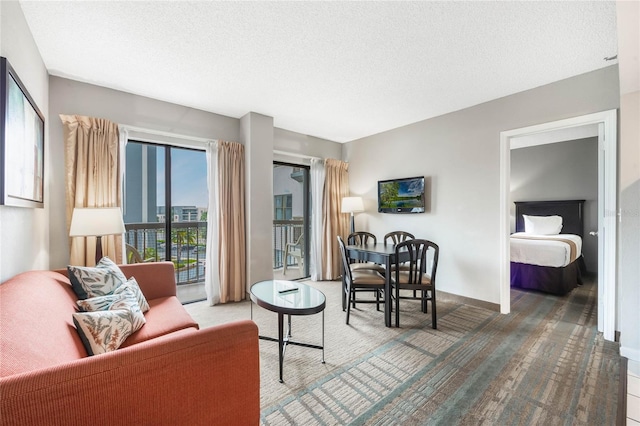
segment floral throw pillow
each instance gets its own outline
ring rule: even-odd
[[[78,306],[82,309],[89,310],[97,309],[94,311],[73,313],[73,320],[83,343],[89,355],[94,355],[116,350],[126,339],[130,335],[141,328],[146,322],[134,293],[131,289],[127,289],[120,294],[103,296],[77,301]]]
[[[134,277],[130,277],[128,281],[120,286],[114,290],[113,294],[116,295],[120,294],[128,289],[134,293],[139,305],[142,312],[147,312],[150,308],[148,303],[137,282]]]
[[[111,294],[118,287],[127,281],[127,279],[118,266],[107,257],[103,257],[95,267],[68,266],[67,268],[69,277],[74,291],[79,299],[84,299]]]
[[[79,312],[73,314],[73,320],[83,343],[89,355],[96,355],[116,350],[126,339],[132,332],[131,315],[129,311],[122,309],[118,310],[114,310],[90,312]]]
[[[146,322],[142,312],[136,295],[133,289],[129,286],[123,285],[117,289],[122,289],[119,293],[105,296],[101,296],[77,301],[76,303],[82,311],[89,312],[124,309],[130,312],[131,316],[131,321],[133,328],[131,332],[132,333],[140,329]]]

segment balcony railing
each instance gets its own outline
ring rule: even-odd
[[[176,266],[176,281],[178,285],[203,282],[205,271],[207,222],[172,222],[172,238],[166,238],[165,225],[162,223],[131,223],[125,224],[125,242],[134,247],[145,261],[163,261],[167,259],[167,243],[171,253],[170,258]],[[290,243],[295,243],[304,232],[304,222],[300,220],[282,220],[273,222],[272,233],[273,261],[273,269],[279,269],[283,267],[283,262],[287,261],[287,266],[294,266],[298,260],[290,256],[284,259],[285,244]],[[301,240],[303,247],[305,242]]]
[[[178,285],[196,283],[204,281],[207,222],[172,222],[172,233],[169,239],[166,236],[164,223],[133,223],[125,224],[125,242],[134,247],[145,261],[163,261],[167,259],[167,243],[170,251],[170,258],[176,266],[176,281]]]
[[[273,255],[273,269],[279,269],[283,267],[283,262],[286,261],[288,266],[295,265],[296,259],[290,256],[284,259],[284,254],[286,243],[295,243],[304,231],[304,222],[301,220],[273,220],[273,235],[272,239]],[[304,240],[299,241],[304,247]]]

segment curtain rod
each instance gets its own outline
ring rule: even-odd
[[[164,131],[156,130],[133,126],[127,125],[119,125],[119,128],[123,129],[127,131],[132,131],[144,133],[161,136],[169,137],[178,139],[189,140],[204,143],[212,142],[216,140],[212,138],[205,138],[190,136],[174,133]]]
[[[306,155],[294,153],[278,150],[274,150],[273,153],[276,154],[293,157],[305,159],[314,159],[323,160],[321,159],[323,158]]]

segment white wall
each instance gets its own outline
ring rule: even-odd
[[[273,201],[273,168],[271,158],[273,154],[274,144],[273,118],[255,113],[249,113],[241,118],[241,139],[245,142],[246,168],[246,203],[248,214],[246,219],[247,261],[247,292],[251,285],[262,280],[273,279],[272,254],[272,223]]]
[[[500,259],[499,254],[500,232],[499,228],[500,206],[499,175],[500,171],[499,134],[503,131],[617,108],[619,104],[618,71],[617,65],[606,68],[489,102],[466,109],[351,142],[344,146],[344,159],[349,162],[349,174],[351,193],[364,196],[366,212],[356,215],[357,227],[380,235],[393,230],[405,230],[423,238],[432,240],[440,245],[439,287],[444,291],[493,303],[499,304]],[[404,215],[378,214],[376,207],[376,186],[377,180],[424,175],[429,183],[426,189],[430,196],[428,212],[424,214]]]
[[[22,271],[33,269],[47,269],[49,265],[49,246],[48,217],[51,210],[52,195],[51,190],[51,143],[47,136],[49,127],[48,112],[49,93],[48,74],[20,7],[17,1],[0,1],[0,55],[7,58],[45,117],[45,164],[44,209],[37,209],[0,206],[0,282]]]

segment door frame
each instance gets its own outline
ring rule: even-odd
[[[605,339],[612,342],[615,338],[616,298],[616,273],[617,251],[616,243],[617,227],[617,111],[616,109],[506,131],[500,132],[500,312],[507,315],[510,311],[510,248],[509,244],[510,224],[510,151],[512,138],[587,125],[598,125],[598,236],[598,331],[603,333]]]

